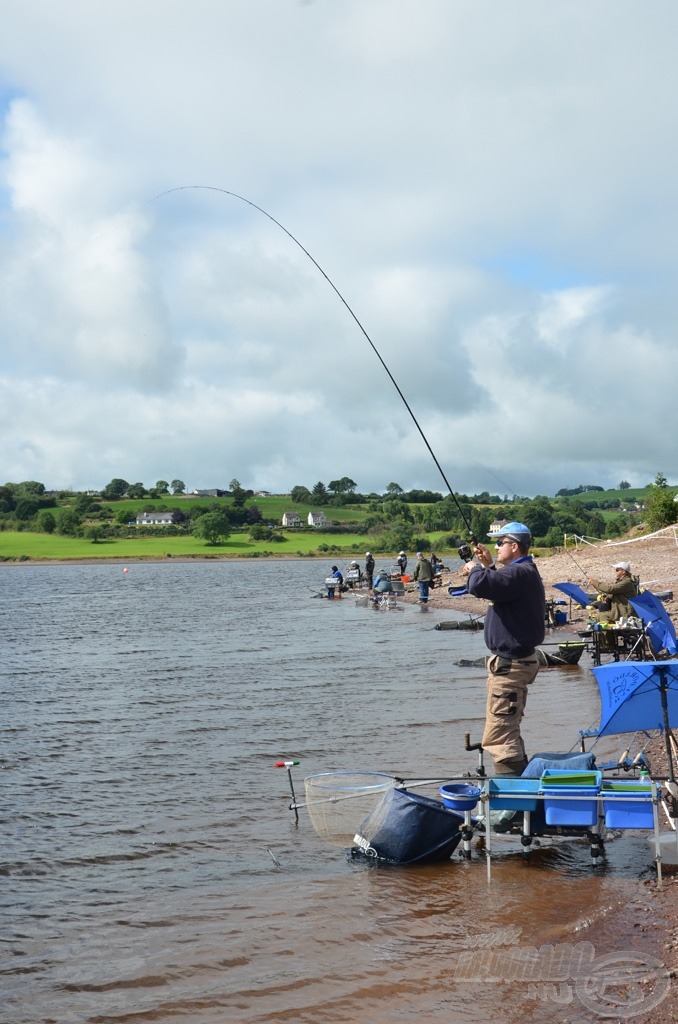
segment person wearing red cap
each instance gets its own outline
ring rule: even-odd
[[[468,574],[468,592],[491,601],[485,617],[484,638],[490,653],[488,660],[486,719],[481,746],[493,757],[495,775],[520,775],[526,766],[528,760],[520,729],[525,709],[528,686],[535,680],[539,667],[536,652],[537,645],[543,642],[545,633],[545,590],[537,568],[528,552],[532,541],[529,528],[522,523],[512,522],[502,527],[501,535],[496,536],[496,564],[487,547],[476,542],[474,546],[475,561],[468,562],[461,568]]]

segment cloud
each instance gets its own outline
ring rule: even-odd
[[[0,456],[7,479],[40,479],[49,486],[100,486],[116,475],[148,483],[177,476],[197,486],[220,485],[232,478],[274,491],[349,474],[366,491],[396,480],[405,486],[444,487],[413,422],[360,327],[313,263],[275,223],[220,188],[240,193],[279,220],[322,266],[391,370],[456,490],[495,490],[498,477],[518,493],[542,493],[583,482],[646,484],[660,470],[678,480],[678,458],[674,452],[676,163],[675,63],[671,43],[678,12],[664,0],[642,11],[628,0],[603,0],[582,15],[580,5],[457,3],[440,0],[350,0],[340,5],[259,0],[243,5],[206,0],[101,6],[77,0],[63,8],[32,0],[6,10],[0,47],[0,96],[5,104],[0,167],[0,389]],[[184,184],[214,186],[162,194]]]

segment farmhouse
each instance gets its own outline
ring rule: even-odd
[[[489,538],[497,537],[501,535],[502,531],[506,525],[507,521],[504,517],[503,519],[498,519],[492,522],[489,528]]]
[[[282,523],[283,527],[294,528],[301,527],[302,522],[299,516],[296,512],[284,512],[282,518]]]
[[[139,513],[136,517],[136,526],[172,525],[172,512],[151,512],[149,513]]]
[[[307,518],[308,525],[317,528],[326,526],[328,521],[324,513],[320,512],[310,511]]]

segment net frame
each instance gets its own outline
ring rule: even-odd
[[[335,771],[321,773],[309,776],[304,780],[305,786],[306,805],[314,831],[323,839],[333,845],[344,847],[351,844],[362,823],[369,817],[372,834],[386,815],[390,802],[387,798],[399,781],[388,773]]]

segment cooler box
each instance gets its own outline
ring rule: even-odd
[[[654,823],[652,796],[650,783],[643,780],[628,780],[616,779],[603,782],[602,791],[606,826],[611,828],[646,829],[654,829]]]
[[[562,771],[547,769],[542,773],[540,791],[544,795],[545,817],[546,825],[591,826],[596,824],[598,816],[598,801],[602,780],[602,771]]]
[[[536,811],[538,804],[538,796],[540,789],[540,780],[536,779],[507,777],[489,779],[489,810]]]
[[[567,623],[567,613],[564,611],[556,609],[554,612],[554,619],[556,625],[563,625]]]

